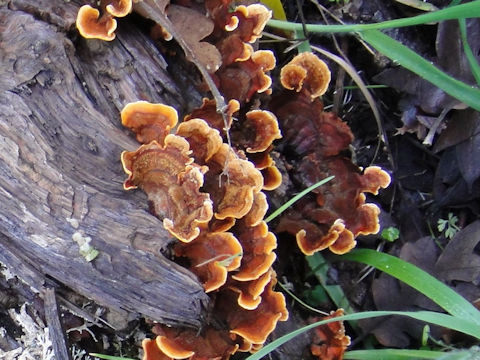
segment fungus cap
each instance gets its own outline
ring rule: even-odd
[[[305,52],[297,55],[286,65],[281,70],[281,83],[286,89],[298,91],[307,91],[312,100],[313,99],[324,94],[328,87],[331,77],[330,71],[327,65],[315,55],[309,52]]]
[[[271,269],[255,280],[246,282],[233,281],[228,285],[229,289],[238,292],[238,305],[243,308],[248,310],[252,310],[256,309],[262,300],[261,295],[264,291],[266,286],[270,283],[272,277],[273,269],[269,268]]]
[[[186,350],[179,347],[177,343],[173,341],[170,341],[167,337],[163,336],[157,336],[155,341],[157,346],[164,354],[173,359],[185,359],[192,356],[196,353],[190,350]]]
[[[342,360],[344,353],[351,342],[350,337],[345,335],[345,330],[343,321],[338,321],[334,322],[331,322],[327,324],[316,327],[313,331],[313,343],[311,346],[311,351],[313,355],[318,356],[319,359]],[[340,308],[340,309],[331,312],[329,316],[318,318],[314,318],[313,321],[325,320],[345,315],[344,314],[344,310]]]
[[[205,164],[210,168],[209,175],[214,173],[220,176],[224,173],[228,174],[228,181],[223,181],[219,187],[218,178],[213,180],[206,186],[211,194],[215,204],[215,218],[222,220],[228,217],[232,217],[238,219],[246,215],[250,210],[252,206],[254,198],[254,194],[261,191],[263,184],[263,178],[260,172],[254,166],[251,162],[239,158],[227,144],[222,144],[218,152]]]
[[[256,309],[252,310],[247,310],[240,308],[229,307],[231,309],[227,314],[227,321],[232,329],[231,332],[240,336],[250,343],[260,345],[264,343],[269,335],[275,328],[278,321],[284,321],[288,319],[288,313],[286,306],[285,298],[282,293],[276,292],[273,289],[276,283],[276,277],[274,272],[272,272],[272,278],[265,288],[261,296],[262,300]]]
[[[113,16],[118,17],[123,17],[127,15],[131,12],[132,8],[132,0],[110,0],[108,5],[105,6],[107,12]]]
[[[156,140],[159,144],[163,144],[165,138],[172,128],[177,124],[178,116],[176,109],[170,106],[162,104],[156,104],[145,101],[138,101],[136,102],[129,103],[121,110],[121,115],[122,125],[133,131],[136,135],[137,141],[144,144],[150,143],[151,141]]]
[[[263,190],[265,190],[269,191],[277,189],[282,183],[282,175],[279,169],[273,163],[273,165],[265,168],[261,170],[262,174],[264,178],[264,183]]]
[[[206,293],[216,290],[225,284],[228,272],[235,270],[240,267],[242,254],[242,248],[239,242],[232,233],[223,232],[215,233],[202,232],[195,240],[187,244],[181,243],[175,247],[176,256],[180,256],[188,258],[190,262],[190,270],[200,278]]]
[[[263,220],[257,226],[247,226],[242,218],[236,225],[235,230],[243,249],[242,263],[238,272],[231,277],[238,281],[251,281],[257,279],[267,272],[268,272],[276,258],[276,254],[272,251],[277,248],[277,240],[274,234],[268,231],[268,226]]]
[[[159,348],[157,344],[155,339],[151,339],[145,338],[147,339],[143,339],[142,343],[143,353],[143,360],[171,360],[171,358],[164,354]]]
[[[124,169],[128,176],[124,183],[124,188],[127,190],[139,187],[146,193],[151,203],[151,208],[156,216],[163,219],[164,227],[181,241],[190,242],[200,234],[200,224],[206,224],[213,216],[212,203],[208,194],[201,193],[199,189],[203,186],[203,175],[208,169],[194,164],[190,154],[188,142],[179,136],[169,134],[165,138],[163,147],[155,141],[141,146],[134,152],[123,151],[121,158]]]
[[[210,127],[206,121],[202,119],[190,119],[180,124],[177,129],[176,134],[186,139],[189,143],[196,163],[202,165],[212,158],[213,155],[218,152],[223,142],[218,130]]]
[[[237,16],[243,19],[244,23],[249,25],[244,27],[249,30],[248,32],[242,29],[238,29],[242,32],[242,36],[246,42],[252,43],[262,36],[262,32],[267,23],[272,16],[272,12],[267,8],[261,4],[251,4],[247,6],[243,5],[237,6],[234,13],[238,14]],[[241,19],[235,26],[235,29],[243,26]]]
[[[84,38],[91,39],[99,39],[108,41],[112,41],[115,37],[115,32],[117,25],[116,21],[110,14],[105,14],[100,17],[100,11],[88,5],[84,5],[79,9],[76,20],[76,26],[79,32]]]
[[[277,119],[273,113],[265,110],[252,110],[246,113],[246,121],[244,125],[246,128],[254,128],[255,138],[251,140],[246,149],[248,153],[262,152],[267,150],[270,147],[274,140],[281,138],[281,133],[279,128]]]

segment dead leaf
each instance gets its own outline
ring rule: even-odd
[[[480,193],[480,181],[476,181],[469,186],[460,171],[460,165],[458,159],[456,147],[446,149],[443,153],[437,166],[434,179],[433,192],[436,205],[440,207],[453,206],[468,206],[473,212],[478,213],[480,210],[480,205],[477,200]],[[473,157],[468,161],[476,161]]]
[[[474,183],[480,176],[480,166],[478,166],[478,160],[480,157],[480,113],[470,109],[468,112],[473,119],[474,124],[470,129],[470,136],[464,141],[457,145],[456,150],[457,159],[460,171],[467,184],[470,191],[471,191]]]
[[[438,116],[446,109],[462,109],[463,104],[440,89],[406,69],[401,67],[397,67],[385,70],[374,77],[375,81],[389,86],[402,93],[407,93],[399,101],[399,106],[403,112],[402,119],[404,125],[400,129],[400,133],[409,132],[415,132],[422,139],[427,133],[426,129],[430,129],[428,123],[422,123],[416,116],[425,114]],[[463,49],[458,21],[446,21],[439,23],[438,28],[436,42],[437,58],[432,60],[435,65],[453,77],[469,84],[476,84]],[[480,23],[475,19],[467,20],[467,27],[468,41],[479,62],[480,59]]]
[[[434,269],[438,277],[446,281],[459,281],[470,282],[478,286],[480,282],[480,256],[474,250],[480,240],[480,221],[475,221],[457,233],[453,239],[448,243],[443,252],[439,257]]]
[[[378,278],[373,281],[372,287],[372,291],[375,304],[378,310],[393,310],[416,311],[421,310],[440,311],[441,309],[429,299],[409,286],[384,273],[382,273]],[[410,344],[411,339],[420,339],[424,324],[417,321],[403,318],[390,317],[385,319],[363,321],[361,325],[364,329],[373,333],[381,344],[385,346],[403,348]],[[415,242],[405,244],[402,248],[399,255],[402,259],[420,267],[426,271],[432,273],[439,252],[440,251],[431,237],[424,237]],[[440,333],[438,329],[433,329],[434,336],[439,336]]]
[[[201,40],[211,34],[214,28],[214,23],[204,15],[190,8],[174,5],[170,5],[167,10],[167,14],[172,23],[175,28],[195,54],[197,61],[201,62],[208,72],[213,73],[221,66],[221,54],[215,46]],[[193,59],[188,60],[193,61]]]
[[[480,122],[479,113],[468,108],[467,110],[455,112],[449,121],[446,128],[439,137],[433,148],[434,153],[438,153],[450,147],[457,145],[473,136],[476,136],[479,131],[480,133]]]
[[[408,262],[421,268],[440,280],[445,282],[468,300],[472,302],[480,297],[480,256],[474,251],[480,240],[480,220],[477,220],[458,232],[441,253],[433,238],[424,236],[415,242],[407,243],[401,249],[399,257]],[[386,274],[382,273],[378,278],[373,281],[372,292],[375,304],[378,310],[410,310],[415,311],[419,310],[442,311],[436,304],[416,290]],[[381,344],[385,346],[404,348],[410,344],[411,339],[419,339],[424,325],[420,322],[394,317],[385,319],[362,321],[361,325],[365,330],[373,333]],[[437,338],[442,335],[442,329],[432,327],[432,335]]]

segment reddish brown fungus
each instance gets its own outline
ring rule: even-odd
[[[161,144],[163,144],[165,137],[170,133],[170,129],[174,127],[177,123],[178,119],[177,111],[172,107],[167,105],[150,103],[145,101],[137,101],[126,105],[121,112],[122,125],[123,125],[133,131],[136,135],[137,141],[144,144],[149,143],[154,140]]]
[[[115,32],[117,25],[116,20],[109,14],[100,15],[100,11],[88,5],[83,5],[78,12],[76,22],[76,26],[80,34],[84,37],[90,39],[99,39],[109,41],[113,40],[115,37]]]
[[[318,356],[318,359],[325,360],[342,360],[345,351],[350,344],[350,337],[345,335],[345,329],[342,321],[338,321],[318,326],[314,331],[314,336],[313,343],[311,346],[311,351],[313,355]],[[343,309],[339,309],[331,312],[331,315],[325,317],[312,319],[315,321],[326,320],[344,315]]]
[[[331,75],[327,65],[314,54],[307,52],[303,52],[294,57],[288,64],[281,69],[281,83],[286,89],[306,92],[313,99],[324,94],[328,87],[330,81]]]
[[[276,254],[272,251],[276,248],[277,244],[275,235],[268,231],[268,227],[264,221],[255,226],[246,226],[243,218],[235,225],[234,230],[243,248],[243,254],[241,266],[238,272],[231,276],[232,278],[239,281],[249,281],[257,279],[269,270],[276,258]]]
[[[125,172],[129,175],[123,186],[126,190],[139,187],[146,192],[155,214],[163,220],[164,227],[180,240],[184,242],[189,242],[198,236],[200,232],[199,225],[207,223],[212,218],[212,203],[208,194],[198,191],[203,184],[203,175],[207,169],[192,164],[194,160],[189,157],[190,153],[188,142],[179,136],[170,134],[165,137],[164,146],[159,145],[156,141],[143,145],[134,152],[123,152],[121,158]]]
[[[238,240],[230,233],[224,232],[218,233],[203,233],[190,243],[186,244],[180,243],[175,248],[175,252],[177,256],[187,257],[190,261],[190,269],[199,279],[204,286],[206,292],[210,292],[216,290],[226,283],[228,272],[235,270],[240,266],[242,253],[242,248]]]
[[[132,0],[108,0],[106,5],[105,6],[106,11],[110,14],[115,17],[123,17],[127,15],[131,12],[132,8]]]
[[[202,165],[212,158],[213,155],[218,152],[223,142],[218,130],[211,128],[204,119],[191,119],[184,122],[179,125],[176,134],[186,139],[189,143],[196,163]]]

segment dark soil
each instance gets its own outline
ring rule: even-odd
[[[367,84],[384,84],[388,86],[372,90],[383,121],[382,125],[388,141],[379,145],[380,131],[367,103],[359,90],[343,90],[343,86],[354,85],[347,75],[333,62],[326,60],[332,71],[331,88],[323,99],[326,107],[335,109],[356,135],[351,151],[355,163],[361,167],[378,164],[392,175],[392,185],[377,196],[367,198],[381,207],[381,228],[394,227],[400,230],[400,238],[392,243],[387,242],[378,234],[358,238],[358,247],[375,249],[380,246],[384,252],[404,258],[445,281],[471,302],[480,299],[480,264],[478,219],[480,214],[480,173],[478,163],[480,152],[480,118],[478,112],[463,108],[455,101],[416,76],[398,67],[383,55],[372,55],[354,36],[307,35],[311,43],[337,53],[339,47]],[[326,251],[322,253],[331,264],[328,274],[328,284],[340,284],[350,304],[357,311],[380,310],[438,310],[435,306],[420,295],[392,278],[374,271],[360,278],[364,266],[340,260]],[[61,307],[64,329],[79,327],[79,331],[68,332],[69,343],[90,352],[137,357],[140,338],[151,335],[149,326],[145,320],[112,312],[107,320],[120,326],[116,331],[99,322],[85,320],[80,313]],[[448,29],[435,25],[389,30],[388,34],[459,79],[473,83],[472,77],[454,65],[464,60],[464,56],[447,50],[458,35],[455,23],[451,22]],[[336,310],[336,306],[322,291],[316,278],[290,236],[278,233],[279,245],[275,267],[279,280],[304,301],[325,312]],[[422,326],[417,323],[391,318],[385,320],[361,322],[356,330],[347,325],[347,333],[352,337],[352,349],[363,349],[366,343],[385,347],[416,348],[420,346]],[[352,0],[345,4],[328,1],[318,1],[344,22],[375,22],[416,15],[421,12],[393,1],[371,0]],[[0,278],[0,326],[7,330],[7,335],[0,342],[0,352],[12,350],[18,345],[14,339],[23,330],[8,317],[7,309],[20,307],[25,302],[42,317],[43,306],[37,295],[20,281]],[[295,22],[324,23],[320,10],[312,1],[284,2],[288,19]],[[280,324],[275,337],[304,325],[315,315],[287,296],[291,317],[289,322]],[[286,359],[308,358],[310,338],[307,334],[277,351],[271,358]],[[432,329],[432,337],[454,346],[468,346],[469,340],[441,329]],[[183,80],[175,62],[184,60],[176,54],[175,46],[161,44],[174,79]],[[278,68],[290,60],[295,51],[284,53],[285,43],[276,44],[260,41],[260,48],[272,48],[276,51]],[[437,225],[440,219],[447,219],[456,216],[457,236],[452,241]],[[269,194],[271,205],[274,209],[299,189],[282,190]],[[431,146],[422,143],[444,109],[448,109]],[[149,25],[136,15],[120,22],[119,28],[130,22],[144,31]],[[87,302],[83,310],[90,315],[104,310]],[[469,32],[478,35],[479,21],[469,21]],[[470,43],[478,59],[480,44],[478,38]],[[446,0],[429,2],[441,8],[449,4]],[[446,245],[456,240],[461,243],[456,251]],[[456,257],[459,248],[469,248],[469,253]],[[272,71],[272,79],[278,78],[278,71]],[[329,15],[325,14],[327,21],[335,23]],[[457,270],[468,265],[468,271]],[[191,67],[186,63],[180,70]],[[279,82],[274,81],[274,92]]]

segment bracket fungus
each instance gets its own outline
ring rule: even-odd
[[[298,92],[302,91],[303,92],[310,95],[311,99],[317,98],[325,93],[330,82],[331,74],[327,64],[312,53],[304,52],[296,56],[286,65],[281,70],[280,80],[285,89],[294,90]]]
[[[174,36],[189,58],[195,62],[216,101],[207,99],[179,124],[176,109],[163,104],[153,104],[143,101],[128,104],[121,112],[122,124],[134,132],[141,145],[136,151],[124,151],[121,156],[123,167],[128,176],[124,183],[125,190],[140,188],[147,194],[152,213],[163,220],[164,227],[178,240],[173,246],[173,260],[179,260],[196,275],[211,299],[209,318],[200,331],[157,324],[152,329],[158,338],[143,341],[144,360],[182,358],[199,359],[227,359],[237,351],[256,351],[262,346],[279,321],[285,321],[288,317],[284,295],[274,291],[276,274],[272,267],[276,257],[277,240],[263,219],[269,206],[262,190],[273,190],[281,184],[282,174],[275,165],[272,143],[284,135],[284,144],[297,159],[285,167],[296,184],[307,187],[330,175],[335,175],[335,179],[297,202],[278,222],[277,230],[293,233],[301,250],[307,255],[326,248],[341,255],[354,247],[356,235],[378,232],[378,206],[366,203],[365,192],[376,193],[390,182],[389,174],[377,167],[357,168],[346,155],[353,138],[350,128],[334,114],[325,112],[319,98],[328,88],[330,73],[326,64],[311,53],[300,54],[281,70],[281,82],[285,89],[282,94],[271,99],[269,111],[258,109],[254,98],[259,92],[270,96],[272,82],[269,72],[277,64],[273,51],[255,50],[251,44],[258,39],[272,13],[260,4],[233,6],[231,0],[205,0],[202,30],[195,34],[192,27],[197,11],[172,4],[168,15],[169,0],[156,1],[136,1],[135,11],[163,26],[162,31]],[[113,40],[117,17],[126,16],[132,9],[132,0],[100,0],[100,11],[87,5],[80,9],[76,25],[84,37]],[[148,13],[150,8],[161,13],[158,21]],[[312,352],[324,353],[323,347],[312,347]],[[194,35],[191,40],[183,37],[190,33]],[[338,343],[346,347],[345,337]],[[205,53],[216,53],[210,59]]]
[[[208,194],[198,191],[203,184],[203,173],[208,169],[193,165],[193,158],[189,157],[190,153],[188,141],[178,136],[170,134],[165,137],[163,146],[154,140],[148,144],[143,145],[133,152],[124,151],[121,156],[123,167],[128,176],[124,183],[124,188],[127,190],[139,187],[146,192],[154,213],[163,220],[164,227],[181,241],[190,242],[199,235],[200,231],[199,225],[206,223],[211,219],[213,213],[211,201]]]
[[[121,110],[121,117],[122,125],[128,128],[136,134],[137,141],[143,144],[147,144],[154,140],[163,145],[165,137],[169,134],[171,129],[178,123],[178,115],[176,109],[170,106],[162,104],[153,104],[146,101],[136,101],[138,102],[129,103]]]
[[[263,220],[268,207],[265,194],[261,192],[264,184],[262,175],[255,165],[246,159],[242,151],[237,152],[224,142],[218,130],[210,126],[210,121],[190,115],[176,128],[175,135],[171,133],[176,121],[176,112],[166,105],[137,102],[126,106],[122,112],[122,123],[133,131],[139,141],[148,143],[142,145],[135,151],[124,151],[121,156],[123,167],[128,176],[124,184],[125,189],[140,188],[147,193],[154,214],[163,220],[164,227],[180,241],[174,245],[174,256],[187,260],[187,266],[198,278],[207,293],[212,294],[212,315],[214,323],[227,324],[229,330],[221,329],[208,323],[200,336],[190,329],[175,329],[157,325],[157,340],[144,340],[145,360],[189,357],[193,359],[222,359],[237,351],[252,351],[262,345],[279,321],[287,320],[288,314],[283,294],[273,291],[276,280],[272,265],[275,259],[276,238]],[[266,128],[273,128],[274,137],[270,137],[267,144],[256,145],[269,150],[271,141],[279,135],[278,126],[272,122],[276,120],[272,113],[255,111],[249,116],[254,118],[255,130],[263,120],[267,122]],[[199,110],[194,114],[213,115],[213,123],[218,124],[217,114],[209,101],[204,101],[205,111]],[[231,113],[238,110],[238,102],[229,102]]]
[[[335,178],[312,192],[299,201],[280,219],[276,228],[276,232],[287,232],[295,235],[300,248],[307,256],[328,247],[333,253],[342,254],[348,252],[356,245],[355,239],[358,235],[375,233],[379,231],[378,216],[380,211],[377,205],[366,203],[365,192],[376,194],[380,188],[386,188],[390,182],[390,176],[380,168],[372,166],[362,170],[352,162],[346,154],[354,138],[347,124],[334,114],[323,111],[323,105],[318,96],[325,92],[330,76],[325,64],[314,55],[309,53],[304,53],[297,56],[281,70],[282,83],[286,89],[283,93],[273,98],[270,104],[270,109],[277,117],[284,132],[284,145],[288,147],[299,160],[289,166],[289,175],[297,183],[306,188],[331,175]]]
[[[228,273],[239,268],[241,263],[241,259],[243,250],[241,245],[232,233],[226,232],[202,232],[196,239],[189,243],[178,243],[175,247],[175,255],[178,257],[187,257],[190,261],[190,265],[189,269],[195,274],[203,285],[207,293],[218,289],[226,283]]]
[[[91,39],[99,39],[107,41],[112,41],[115,37],[115,32],[117,25],[117,23],[113,16],[107,13],[100,15],[100,11],[88,5],[84,5],[79,10],[76,21],[76,26],[79,32],[83,37]]]
[[[76,26],[82,36],[91,39],[99,39],[108,41],[112,41],[115,37],[115,32],[117,24],[115,17],[123,17],[129,14],[132,10],[132,0],[100,0],[100,10],[94,8],[89,5],[85,5],[80,8],[77,14],[76,22]]]
[[[132,0],[102,0],[101,3],[105,8],[107,12],[113,16],[118,17],[123,17],[129,14],[132,10]]]
[[[318,356],[318,360],[342,360],[345,352],[351,342],[350,337],[345,335],[345,330],[343,321],[338,321],[319,326],[314,329],[313,342],[311,346],[311,351],[314,356]],[[335,311],[332,311],[329,316],[312,319],[315,321],[325,320],[345,315],[343,309],[339,309]]]
[[[192,150],[195,161],[197,164],[202,165],[206,164],[220,149],[223,143],[223,141],[218,130],[211,127],[209,125],[205,120],[197,118],[182,122],[176,130],[176,134],[186,139],[189,143]]]

